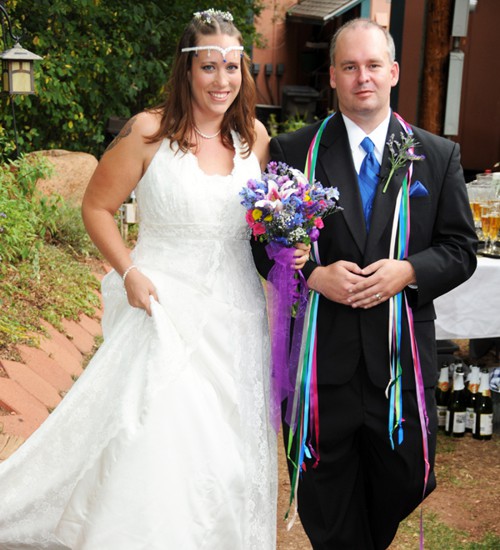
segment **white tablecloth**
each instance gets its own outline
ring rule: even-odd
[[[463,339],[500,337],[500,259],[479,257],[476,271],[469,280],[434,301],[437,317],[436,324],[436,336],[437,340],[446,339]]]

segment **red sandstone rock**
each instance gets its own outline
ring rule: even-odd
[[[83,197],[84,192],[93,173],[98,163],[97,159],[93,156],[87,153],[61,150],[49,150],[38,152],[47,158],[54,167],[54,173],[50,178],[37,181],[37,187],[48,195],[56,194],[61,196],[67,201],[75,205],[80,205]]]

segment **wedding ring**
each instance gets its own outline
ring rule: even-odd
[[[381,299],[381,295],[382,294],[378,293],[376,295],[375,293],[375,298],[379,301]]]

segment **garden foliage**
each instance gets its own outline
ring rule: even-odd
[[[62,318],[77,318],[83,312],[92,315],[99,300],[95,293],[98,283],[85,263],[88,257],[96,252],[84,228],[78,207],[65,203],[63,199],[55,195],[48,197],[39,191],[36,184],[39,178],[49,177],[53,167],[45,157],[37,153],[21,156],[14,161],[7,161],[0,166],[0,355],[8,357],[11,344],[30,340],[29,334],[42,331],[40,319],[44,319],[59,328]]]
[[[91,153],[99,157],[104,150],[106,124],[109,116],[130,117],[144,108],[155,105],[162,99],[163,87],[167,79],[178,38],[193,12],[210,7],[231,11],[246,39],[248,52],[254,40],[253,14],[259,13],[259,0],[236,0],[228,2],[212,0],[206,5],[195,0],[79,0],[7,0],[6,6],[13,24],[14,35],[24,33],[21,42],[22,46],[44,58],[36,64],[36,95],[0,96],[1,121],[0,132],[13,140],[13,120],[10,102],[14,100],[19,138],[19,148],[22,152],[58,148]],[[0,147],[0,155],[9,154],[9,148]]]

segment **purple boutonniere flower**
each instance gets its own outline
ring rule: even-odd
[[[401,133],[400,132],[401,141],[396,141],[394,134],[391,135],[387,145],[389,149],[390,155],[391,169],[387,178],[382,192],[385,193],[389,183],[394,173],[408,162],[420,161],[425,159],[425,155],[419,155],[415,154],[414,149],[421,144],[414,139],[413,135]]]

